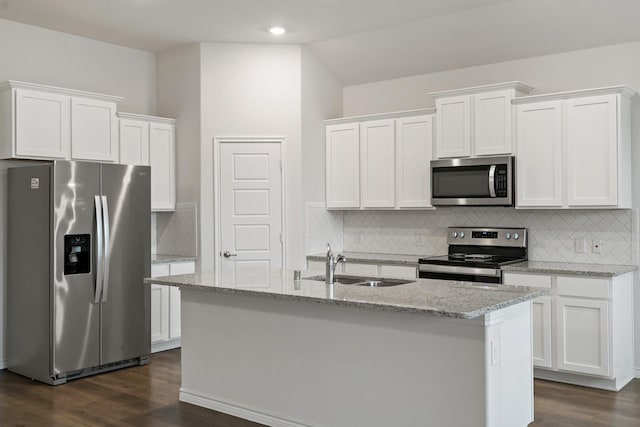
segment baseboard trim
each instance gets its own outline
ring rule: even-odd
[[[7,367],[7,360],[0,360],[0,370],[8,368]]]
[[[188,391],[181,387],[179,398],[180,401],[213,410],[244,419],[273,427],[310,427],[310,425],[297,422],[278,417],[273,416],[256,411],[233,404],[220,401],[211,397]]]
[[[635,378],[640,378],[640,368],[635,368],[634,370]]]
[[[534,377],[540,379],[561,382],[569,384],[602,389],[612,391],[618,391],[620,390],[633,379],[631,370],[629,370],[626,376],[614,379],[602,378],[587,375],[575,374],[565,372],[553,371],[541,368],[534,368]]]
[[[151,353],[154,353],[169,350],[176,348],[181,347],[181,340],[179,337],[178,339],[167,341],[160,342],[152,344],[151,349]]]

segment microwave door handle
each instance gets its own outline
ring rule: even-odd
[[[495,186],[495,179],[496,165],[491,165],[489,171],[489,192],[491,197],[494,198],[496,197]]]
[[[96,229],[96,237],[95,242],[96,252],[95,261],[96,265],[95,286],[94,303],[98,304],[101,302],[103,283],[103,224],[102,205],[100,196],[96,195],[94,199],[95,201]]]

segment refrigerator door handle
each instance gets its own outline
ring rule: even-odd
[[[99,304],[102,296],[103,282],[103,224],[102,205],[100,196],[97,195],[94,197],[95,201],[96,227],[96,266],[94,303]]]
[[[104,234],[104,269],[103,278],[104,286],[103,284],[102,302],[106,302],[109,288],[109,276],[110,254],[110,233],[109,212],[108,207],[107,196],[102,196],[102,207]]]

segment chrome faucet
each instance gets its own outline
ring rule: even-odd
[[[347,260],[345,256],[341,254],[334,255],[332,251],[329,243],[327,243],[326,267],[325,282],[327,284],[334,284],[334,274],[336,266],[341,262],[345,263]]]

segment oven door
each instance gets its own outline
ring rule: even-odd
[[[431,162],[432,202],[433,206],[474,205],[494,205],[509,206],[513,205],[513,156],[487,158],[435,160]]]
[[[481,268],[458,266],[439,265],[429,264],[421,264],[419,267],[419,278],[475,282],[494,283],[502,283],[502,275],[500,269],[490,268]]]

